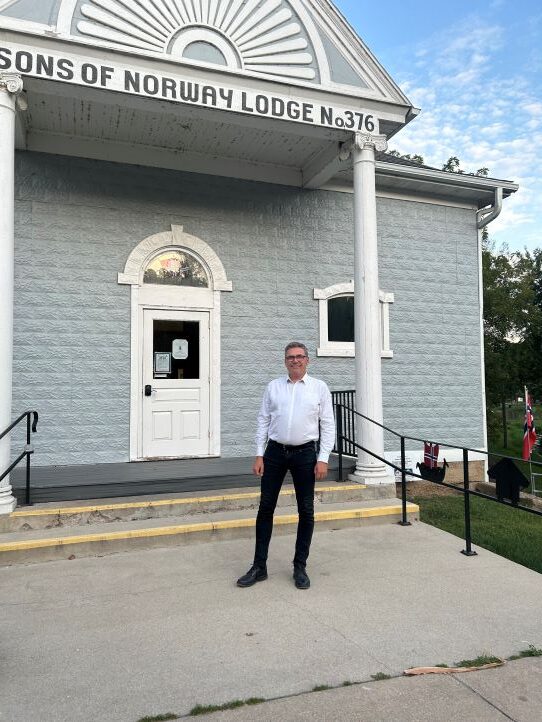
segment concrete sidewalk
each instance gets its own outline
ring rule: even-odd
[[[268,580],[248,589],[238,589],[233,582],[249,566],[253,548],[252,540],[234,540],[0,569],[0,591],[3,671],[0,677],[0,719],[12,722],[135,722],[144,716],[167,713],[186,714],[192,707],[254,697],[273,698],[309,692],[316,686],[368,681],[377,672],[397,676],[407,667],[457,662],[483,653],[506,657],[532,645],[542,647],[542,576],[479,548],[477,558],[461,556],[462,540],[418,522],[407,529],[393,524],[315,533],[309,568],[313,587],[307,591],[296,590],[291,579],[292,536],[278,536],[272,541]],[[480,700],[464,684],[508,674],[541,690],[539,659],[508,663],[503,670],[469,673],[458,678],[397,679],[294,697],[225,713],[224,719],[303,719],[304,709],[312,708],[311,719],[483,720],[488,719],[540,719],[540,697],[494,685],[510,701],[510,710],[478,712]],[[422,717],[429,693],[442,701],[442,716]],[[474,712],[453,717],[453,706]],[[372,712],[353,712],[351,702]],[[276,714],[275,705],[294,705]],[[334,697],[344,700],[344,716]]]
[[[299,722],[313,720],[324,722],[346,721],[352,722],[504,722],[509,719],[518,722],[540,722],[542,715],[542,658],[531,658],[510,662],[502,668],[454,675],[430,675],[412,678],[405,677],[304,694],[266,702],[260,705],[202,715],[196,719],[211,722],[250,722],[257,720],[268,722]]]

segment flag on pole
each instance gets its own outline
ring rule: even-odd
[[[439,452],[439,445],[435,443],[429,442],[424,442],[424,463],[427,467],[431,468],[437,468],[437,463]]]
[[[524,426],[523,449],[522,456],[523,460],[529,460],[537,438],[533,414],[532,411],[532,401],[528,394],[527,388],[525,386],[525,417]]]

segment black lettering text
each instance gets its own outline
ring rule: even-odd
[[[73,62],[67,59],[62,58],[58,60],[57,65],[58,70],[56,75],[61,79],[68,80],[72,80],[74,76],[73,67]]]
[[[129,91],[140,92],[140,73],[138,72],[125,71],[124,76],[124,90]]]
[[[333,125],[333,109],[330,107],[321,106],[321,125]]]
[[[309,103],[303,103],[302,108],[302,117],[304,122],[313,122],[312,111],[313,113],[313,105]]]
[[[27,73],[31,71],[33,66],[33,60],[32,55],[28,52],[24,51],[20,51],[16,53],[15,60],[15,65],[16,69],[23,73]]]
[[[226,101],[226,106],[228,109],[232,107],[233,99],[233,90],[229,89],[219,89],[219,95],[222,99]]]
[[[166,98],[170,97],[175,100],[177,96],[177,89],[176,82],[172,79],[166,77],[162,79],[162,97]]]
[[[152,75],[145,75],[143,79],[143,86],[144,92],[150,95],[156,95],[159,91],[160,86],[159,81],[157,77]]]
[[[299,103],[296,101],[288,101],[286,105],[286,109],[288,117],[292,119],[299,119],[301,113]]]
[[[11,68],[11,58],[10,60],[11,52],[9,49],[4,48],[0,48],[0,69],[5,70]]]
[[[242,103],[241,103],[243,111],[252,113],[254,112],[254,108],[253,108],[248,105],[246,92],[242,92],[241,97]]]
[[[271,100],[271,112],[273,116],[279,117],[283,117],[285,112],[285,104],[283,100],[279,98],[273,97]]]
[[[52,56],[44,56],[38,53],[36,60],[36,73],[39,75],[45,75],[49,77],[53,77],[54,67],[54,62]]]
[[[197,103],[199,99],[199,85],[200,84],[182,81],[180,83],[180,97],[182,101],[188,102]]]
[[[255,108],[257,113],[263,114],[267,114],[269,109],[269,101],[267,97],[263,95],[257,95],[255,99]]]
[[[108,80],[110,80],[114,72],[114,68],[106,66],[100,66],[100,85],[106,88]]]
[[[84,63],[81,68],[81,75],[83,82],[92,85],[96,84],[98,80],[98,70],[96,66],[92,64],[88,63]]]
[[[202,86],[202,95],[201,99],[203,104],[209,105],[216,106],[217,102],[217,98],[216,89],[211,86]]]

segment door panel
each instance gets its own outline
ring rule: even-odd
[[[143,395],[143,457],[148,458],[170,458],[209,455],[209,312],[143,310],[143,386],[151,386],[151,395]]]

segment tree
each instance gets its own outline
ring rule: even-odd
[[[396,150],[387,151],[387,154],[396,157],[405,159],[411,161],[420,165],[424,165],[424,159],[421,155],[417,154],[404,154],[398,153],[400,152]]]

